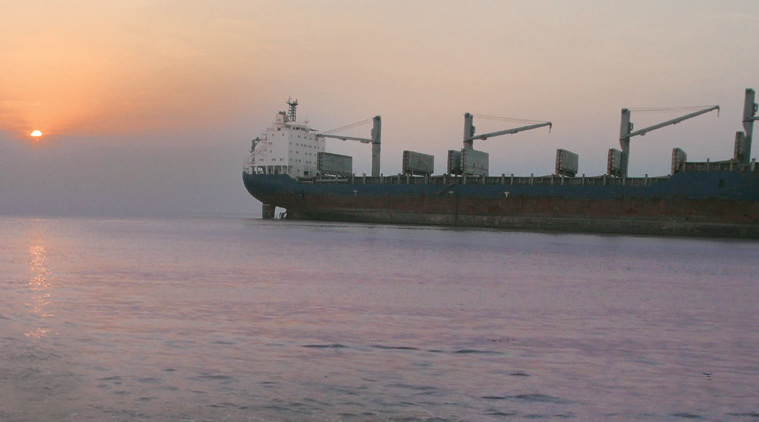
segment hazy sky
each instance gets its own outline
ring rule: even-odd
[[[543,129],[476,142],[475,148],[489,152],[491,174],[544,175],[553,172],[556,147],[580,153],[580,174],[603,175],[608,148],[618,148],[620,108],[721,105],[721,114],[712,113],[633,139],[630,175],[667,175],[673,146],[685,149],[690,160],[731,159],[735,132],[739,130],[745,87],[759,88],[759,9],[754,1],[405,1],[66,1],[0,1],[0,214],[41,215],[132,215],[175,213],[260,213],[260,205],[247,194],[241,182],[242,165],[252,140],[270,124],[289,96],[299,99],[299,118],[324,131],[379,115],[383,117],[383,174],[399,173],[403,149],[435,154],[436,173],[445,172],[446,150],[461,148],[464,113],[553,121],[553,133]],[[354,155],[355,173],[370,172],[370,149],[364,144],[327,141],[330,151]],[[639,128],[679,114],[633,112],[632,120]],[[514,123],[474,118],[478,133],[518,126]],[[45,134],[37,143],[28,136],[35,128]]]

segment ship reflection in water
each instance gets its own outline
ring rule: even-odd
[[[46,336],[51,330],[46,325],[45,320],[55,315],[49,309],[51,303],[52,275],[50,270],[47,265],[47,251],[44,245],[37,244],[29,248],[30,259],[29,264],[30,277],[28,283],[28,288],[31,293],[30,300],[24,304],[29,308],[30,313],[35,317],[37,327],[23,334],[27,337],[39,339]]]

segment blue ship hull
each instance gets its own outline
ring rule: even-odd
[[[334,221],[491,227],[508,229],[658,235],[759,238],[759,173],[752,171],[696,171],[658,178],[560,177],[556,176],[521,178],[506,177],[466,178],[449,176],[421,177],[400,176],[318,180],[296,180],[285,174],[243,174],[243,181],[250,194],[267,206],[285,208],[287,218]]]

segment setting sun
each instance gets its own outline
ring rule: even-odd
[[[42,132],[39,130],[35,130],[30,133],[30,136],[37,138],[42,136]]]

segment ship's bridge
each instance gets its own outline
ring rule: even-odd
[[[287,101],[292,106],[289,113],[279,112],[273,124],[260,136],[252,141],[251,154],[246,165],[246,171],[252,174],[287,174],[294,178],[305,177],[315,177],[317,172],[317,156],[319,152],[324,152],[326,147],[325,139],[317,136],[317,131],[309,127],[307,122],[300,122],[294,121],[295,114],[293,102]]]

